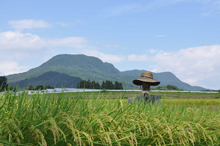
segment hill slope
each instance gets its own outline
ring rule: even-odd
[[[206,89],[198,86],[192,86],[184,82],[183,82],[176,77],[173,73],[169,72],[163,72],[161,73],[153,73],[153,78],[159,81],[160,81],[160,85],[158,86],[174,85],[180,88],[181,89],[189,91],[191,90],[192,91],[197,91],[204,90]],[[127,71],[121,72],[121,73],[122,76],[126,76],[126,78],[130,78],[130,81],[132,81],[132,79],[136,78],[140,78],[142,72],[146,71],[144,70],[129,70],[131,71]]]
[[[53,71],[67,74],[71,76],[78,77],[82,79],[88,79],[93,80],[100,81],[108,79],[111,80],[115,77],[112,76],[119,75],[120,71],[113,66],[112,64],[108,63],[104,63],[99,59],[95,57],[93,57],[82,55],[70,55],[64,54],[66,55],[59,55],[55,56],[49,60],[38,67],[32,69],[26,72],[7,76],[8,81],[9,83],[14,82],[15,82],[29,78],[36,77],[45,73],[49,71]]]
[[[32,78],[10,83],[10,85],[16,87],[18,84],[20,89],[31,85],[35,87],[35,86],[40,85],[48,85],[54,87],[63,88],[61,87],[65,87],[74,88],[78,86],[76,85],[80,82],[81,78],[76,77],[72,77],[66,74],[50,71],[49,71],[37,77],[34,77]]]
[[[139,87],[132,84],[132,80],[139,78],[141,74],[141,73],[146,70],[133,70],[121,72],[112,65],[113,64],[102,62],[99,58],[83,55],[70,55],[64,54],[66,55],[59,55],[55,56],[49,60],[38,67],[32,69],[26,72],[7,76],[8,82],[9,84],[18,82],[19,81],[27,79],[35,78],[47,72],[52,71],[66,74],[72,77],[76,77],[80,78],[84,80],[88,80],[88,79],[97,81],[100,83],[106,80],[110,80],[114,82],[117,81],[122,82],[123,85],[125,89],[136,89]],[[177,86],[181,89],[188,90],[204,90],[204,88],[195,86],[190,86],[189,84],[185,83],[178,79],[175,75],[170,72],[164,72],[160,73],[153,73],[154,78],[160,81],[161,82],[160,86],[164,86],[169,84]]]

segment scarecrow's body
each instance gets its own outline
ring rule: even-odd
[[[142,102],[143,101],[147,103],[158,104],[156,105],[161,105],[160,96],[158,95],[150,95],[150,98],[148,95],[147,97],[143,95],[144,96],[138,96],[135,98],[136,102]],[[134,99],[134,97],[130,98],[128,98],[128,103],[131,104],[132,104],[132,103]]]
[[[159,95],[149,95],[150,91],[150,86],[156,86],[160,84],[160,82],[154,79],[153,78],[153,74],[150,72],[146,71],[141,74],[141,78],[139,79],[132,80],[134,81],[132,82],[136,85],[141,85],[142,87],[142,91],[143,95],[141,96],[137,96],[136,98],[136,102],[140,102],[145,101],[146,103],[150,103],[154,104],[156,100],[156,104],[161,106],[160,97]],[[128,103],[132,103],[133,99],[134,101],[134,96],[133,98],[128,98]]]

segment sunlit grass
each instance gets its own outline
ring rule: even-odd
[[[200,106],[213,105],[220,105],[220,99],[165,99],[163,100],[167,103],[165,104],[172,105],[193,105],[198,106],[196,105]]]
[[[59,93],[59,97],[55,94],[34,94],[30,96],[25,93],[16,96],[8,92],[0,98],[0,143],[7,145],[40,145],[47,146],[55,145],[59,146],[72,145],[150,145],[210,145],[219,144],[220,134],[220,115],[219,111],[213,110],[209,110],[205,108],[194,108],[187,106],[181,106],[191,103],[196,103],[195,105],[206,103],[206,105],[213,103],[220,102],[216,99],[211,102],[203,100],[200,103],[195,100],[188,100],[191,102],[184,101],[163,99],[161,107],[143,103],[138,103],[128,104],[126,99],[123,99],[123,93],[119,99],[111,99],[111,95],[107,98],[100,100],[101,94],[93,98],[92,93],[90,99],[84,99],[84,93],[78,93],[77,97],[72,99]]]

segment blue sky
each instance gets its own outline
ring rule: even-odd
[[[169,71],[174,73],[178,78],[187,83],[213,89],[220,89],[219,83],[220,65],[220,0],[145,0],[133,1],[129,0],[113,1],[104,1],[96,0],[90,1],[86,0],[78,1],[67,0],[63,1],[41,0],[36,1],[24,0],[1,0],[0,5],[0,75],[6,75],[23,72],[40,65],[54,56],[60,54],[83,54],[100,58],[104,62],[108,62],[112,64],[121,71],[136,69],[146,70],[156,72],[162,72]]]

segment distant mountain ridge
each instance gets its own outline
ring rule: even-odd
[[[153,78],[159,81],[160,81],[160,85],[157,86],[159,86],[174,85],[180,88],[181,89],[183,89],[188,91],[192,90],[190,91],[197,91],[206,90],[205,88],[197,86],[192,86],[188,84],[183,82],[176,77],[173,73],[169,72],[163,72],[161,73],[153,73]],[[130,76],[130,78],[140,78],[141,73],[145,71],[146,70],[131,70],[127,71],[121,72],[121,75],[124,76]]]
[[[73,55],[66,54],[62,55],[58,55],[53,57],[49,60],[38,67],[32,69],[26,72],[18,74],[15,74],[7,76],[8,81],[9,85],[11,83],[16,83],[23,80],[35,78],[35,79],[43,74],[51,71],[68,75],[68,76],[81,78],[83,80],[88,80],[88,79],[97,81],[100,83],[106,80],[123,82],[122,83],[125,89],[136,89],[139,87],[134,85],[133,85],[132,81],[135,79],[139,78],[141,74],[141,73],[146,70],[133,70],[125,71],[121,72],[111,64],[102,62],[101,60],[95,57],[88,56],[80,54],[81,55]],[[168,84],[177,86],[181,89],[194,91],[197,90],[205,90],[205,88],[194,86],[190,86],[190,85],[179,80],[175,75],[170,72],[163,72],[161,73],[153,73],[154,78],[160,81],[162,83],[158,86],[163,86],[168,85]]]
[[[98,81],[109,79],[111,79],[111,76],[119,75],[120,71],[113,66],[112,64],[108,63],[104,63],[99,59],[98,58],[84,55],[71,55],[66,54],[62,55],[58,55],[53,57],[49,60],[38,67],[31,69],[28,71],[23,73],[11,75],[7,76],[8,80],[8,82],[15,82],[29,78],[36,77],[44,73],[51,71],[68,74],[68,75],[81,78],[81,79],[100,80]]]

